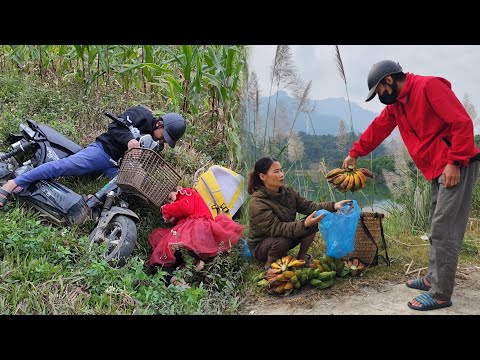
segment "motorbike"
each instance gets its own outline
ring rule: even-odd
[[[128,203],[125,198],[131,199],[136,197],[143,202],[149,202],[141,195],[131,191],[124,191],[116,184],[118,175],[107,183],[90,198],[80,194],[54,180],[40,180],[19,192],[13,194],[16,198],[31,204],[52,222],[58,225],[79,225],[84,223],[88,220],[95,220],[95,225],[89,236],[90,246],[94,243],[102,243],[105,247],[105,260],[113,267],[122,267],[135,248],[137,241],[137,228],[136,224],[139,220],[138,215],[130,209]],[[8,152],[0,152],[0,186],[9,180],[47,162],[57,160],[77,153],[82,147],[47,125],[38,123],[32,119],[28,119],[26,124],[20,124],[20,133],[10,133],[7,140],[11,145],[12,150]],[[142,135],[123,118],[119,118],[108,111],[103,114],[115,121],[119,121],[130,129],[142,147],[158,151],[160,144],[152,139],[151,135]],[[21,162],[21,158],[28,159]]]

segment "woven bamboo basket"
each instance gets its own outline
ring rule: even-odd
[[[358,258],[362,262],[367,265],[376,264],[378,251],[383,249],[381,234],[381,222],[385,214],[374,212],[376,213],[362,212],[360,215],[373,238],[374,242],[372,242],[365,232],[360,219],[356,231],[354,243],[354,251],[346,255],[344,259]]]
[[[124,190],[140,194],[149,201],[157,206],[161,206],[171,191],[175,191],[177,185],[180,179],[180,175],[157,153],[151,149],[143,148],[135,148],[127,151],[121,163],[117,180],[117,185]]]

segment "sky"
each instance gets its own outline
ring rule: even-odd
[[[348,94],[351,101],[368,110],[380,113],[385,106],[379,101],[377,96],[369,102],[364,102],[368,92],[367,77],[372,65],[379,61],[387,59],[396,61],[401,65],[404,71],[419,75],[430,75],[444,77],[452,84],[452,89],[462,103],[467,92],[477,112],[480,115],[480,45],[339,45],[340,52],[347,81]],[[345,84],[338,72],[335,59],[335,45],[291,45],[293,59],[298,72],[305,82],[312,81],[312,88],[310,94],[312,101],[332,97],[342,97],[347,98]],[[257,74],[261,91],[263,96],[268,96],[270,91],[270,73],[275,53],[276,45],[255,45],[250,47],[250,52],[248,60],[249,71]]]

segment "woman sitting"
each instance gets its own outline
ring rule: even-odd
[[[299,260],[304,260],[318,230],[318,224],[325,214],[315,217],[315,212],[320,209],[325,209],[331,212],[338,210],[344,204],[352,200],[345,200],[338,202],[315,202],[304,198],[292,188],[284,184],[284,172],[279,161],[269,157],[264,157],[257,161],[249,175],[248,186],[248,192],[251,196],[249,207],[249,247],[253,257],[264,264],[265,268],[269,267],[274,261],[288,254],[289,250],[300,244],[300,248],[297,256]],[[296,220],[297,212],[304,215],[309,215],[305,219]]]

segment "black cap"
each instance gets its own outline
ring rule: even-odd
[[[384,77],[391,74],[402,72],[403,70],[399,63],[389,60],[383,60],[373,65],[368,75],[368,79],[367,80],[368,84],[369,92],[366,99],[366,102],[370,101],[376,95],[375,91],[377,86]]]
[[[164,129],[163,135],[166,141],[171,148],[175,147],[176,143],[183,135],[186,129],[186,123],[183,117],[176,113],[169,113],[160,117],[163,121]]]

